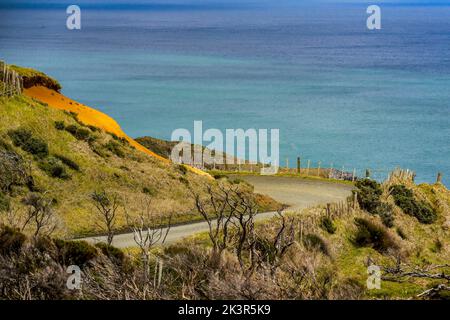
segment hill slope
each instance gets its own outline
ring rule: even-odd
[[[0,210],[25,216],[28,206],[24,202],[27,196],[32,193],[43,195],[48,199],[52,199],[52,207],[58,214],[59,221],[57,231],[58,235],[68,237],[97,234],[103,232],[91,197],[92,193],[104,191],[121,199],[122,207],[127,207],[127,212],[131,215],[143,210],[143,202],[151,199],[151,207],[155,212],[174,214],[173,222],[179,223],[199,219],[199,215],[193,212],[189,187],[196,189],[199,185],[214,183],[211,177],[202,171],[173,164],[169,161],[155,154],[127,136],[113,119],[93,109],[78,103],[62,95],[56,91],[42,86],[32,86],[25,89],[25,94],[13,97],[0,97]],[[116,229],[120,231],[128,228],[123,210],[117,218]],[[54,83],[49,80],[41,80],[45,75],[39,73],[39,83]],[[7,215],[1,215],[0,219],[7,220]],[[31,77],[30,85],[34,84]],[[269,203],[276,203],[271,199]]]

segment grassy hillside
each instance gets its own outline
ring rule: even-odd
[[[0,148],[1,166],[0,217],[4,222],[12,215],[25,216],[29,207],[24,202],[26,197],[34,193],[52,200],[52,207],[57,213],[59,220],[56,235],[71,237],[103,233],[100,220],[91,197],[92,193],[105,191],[112,197],[118,197],[121,203],[116,225],[117,232],[128,228],[125,219],[125,207],[128,214],[132,215],[144,210],[143,206],[149,198],[151,202],[151,210],[159,213],[174,214],[172,222],[179,223],[200,219],[199,215],[192,210],[192,199],[189,188],[197,189],[199,185],[214,183],[212,179],[192,172],[184,167],[159,160],[136,149],[128,140],[91,125],[87,126],[79,120],[76,114],[58,110],[25,96],[18,96],[10,98],[0,98]],[[269,206],[276,203],[272,200],[265,199]]]

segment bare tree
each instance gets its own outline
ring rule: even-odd
[[[421,267],[406,264],[401,261],[400,257],[396,257],[393,265],[384,266],[383,269],[384,273],[383,280],[399,282],[407,281],[410,279],[426,279],[438,281],[441,280],[441,283],[435,283],[432,287],[417,295],[420,298],[432,298],[439,297],[441,292],[450,292],[450,264],[435,265],[433,264]]]
[[[55,230],[57,226],[56,218],[52,206],[54,200],[47,197],[47,192],[41,194],[35,193],[31,193],[26,197],[21,202],[27,206],[24,220],[22,224],[21,230],[24,231],[27,226],[32,225],[34,226],[34,236],[36,237],[43,234],[48,235],[52,234]]]
[[[119,197],[115,194],[110,195],[103,191],[101,192],[95,192],[91,194],[91,199],[93,202],[102,221],[101,227],[105,227],[107,234],[107,244],[110,245],[112,244],[115,233],[114,231],[116,222],[117,214],[120,204]]]
[[[295,223],[293,217],[287,218],[283,212],[286,207],[284,206],[277,211],[278,218],[279,216],[280,225],[272,242],[273,244],[273,248],[275,249],[273,254],[274,260],[272,263],[271,272],[274,273],[279,266],[280,262],[287,252],[287,251],[295,242]]]
[[[195,207],[198,212],[207,223],[209,228],[208,234],[213,246],[212,255],[213,259],[220,259],[223,252],[229,245],[230,239],[229,230],[234,214],[234,209],[229,206],[229,198],[231,197],[233,188],[220,183],[216,187],[209,184],[205,184],[205,193],[203,194],[191,189],[194,200]]]
[[[35,184],[34,183],[31,173],[31,167],[30,162],[26,161],[19,155],[11,150],[10,151],[4,150],[0,150],[0,191],[7,192],[5,193],[11,192],[13,186],[24,185],[31,187]]]
[[[134,240],[141,252],[143,264],[144,283],[147,284],[149,279],[149,272],[151,253],[152,248],[157,244],[164,244],[171,227],[172,214],[155,213],[152,208],[151,198],[144,199],[140,210],[137,216],[133,217],[130,214],[126,213],[126,217],[128,225],[133,231],[134,235]],[[160,284],[160,274],[158,282]],[[154,284],[156,285],[156,279]],[[159,271],[161,274],[162,270]]]
[[[247,271],[253,272],[257,264],[257,258],[255,254],[256,243],[255,226],[254,218],[259,212],[259,208],[256,196],[252,191],[240,186],[233,186],[222,187],[228,194],[226,201],[230,209],[233,213],[233,218],[229,221],[234,227],[234,246],[236,255],[242,270],[245,270],[245,253],[248,252],[250,256],[250,266]]]

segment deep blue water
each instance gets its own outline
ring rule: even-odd
[[[70,31],[65,28],[65,9],[0,9],[0,58],[10,63],[37,68],[61,80],[64,94],[103,111],[114,117],[129,135],[136,137],[146,135],[168,139],[175,128],[192,128],[194,120],[203,120],[204,128],[280,128],[280,159],[289,157],[292,165],[297,154],[325,167],[332,163],[336,167],[357,168],[361,174],[365,168],[375,169],[380,179],[397,166],[416,170],[418,181],[434,181],[437,171],[443,172],[447,186],[450,181],[450,6],[382,6],[382,31],[366,30],[366,5],[327,5],[280,6],[259,6],[201,7],[149,7],[139,11],[114,8],[103,10],[96,8],[82,9],[82,31]]]

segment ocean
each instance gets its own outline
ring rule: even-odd
[[[351,171],[355,168],[361,176],[368,167],[379,180],[385,178],[390,170],[399,167],[415,170],[418,182],[434,182],[437,172],[443,172],[445,184],[450,185],[450,6],[382,5],[382,30],[366,29],[367,5],[310,4],[277,6],[266,4],[208,6],[146,6],[139,8],[115,6],[104,9],[98,6],[82,7],[82,29],[71,31],[66,28],[65,7],[50,7],[41,8],[0,6],[0,58],[8,63],[37,68],[58,79],[63,86],[62,93],[113,116],[131,137],[150,136],[170,140],[172,131],[178,128],[193,129],[194,120],[202,120],[204,128],[280,129],[280,157],[283,165],[287,157],[294,166],[297,155],[312,165],[331,166]]]

